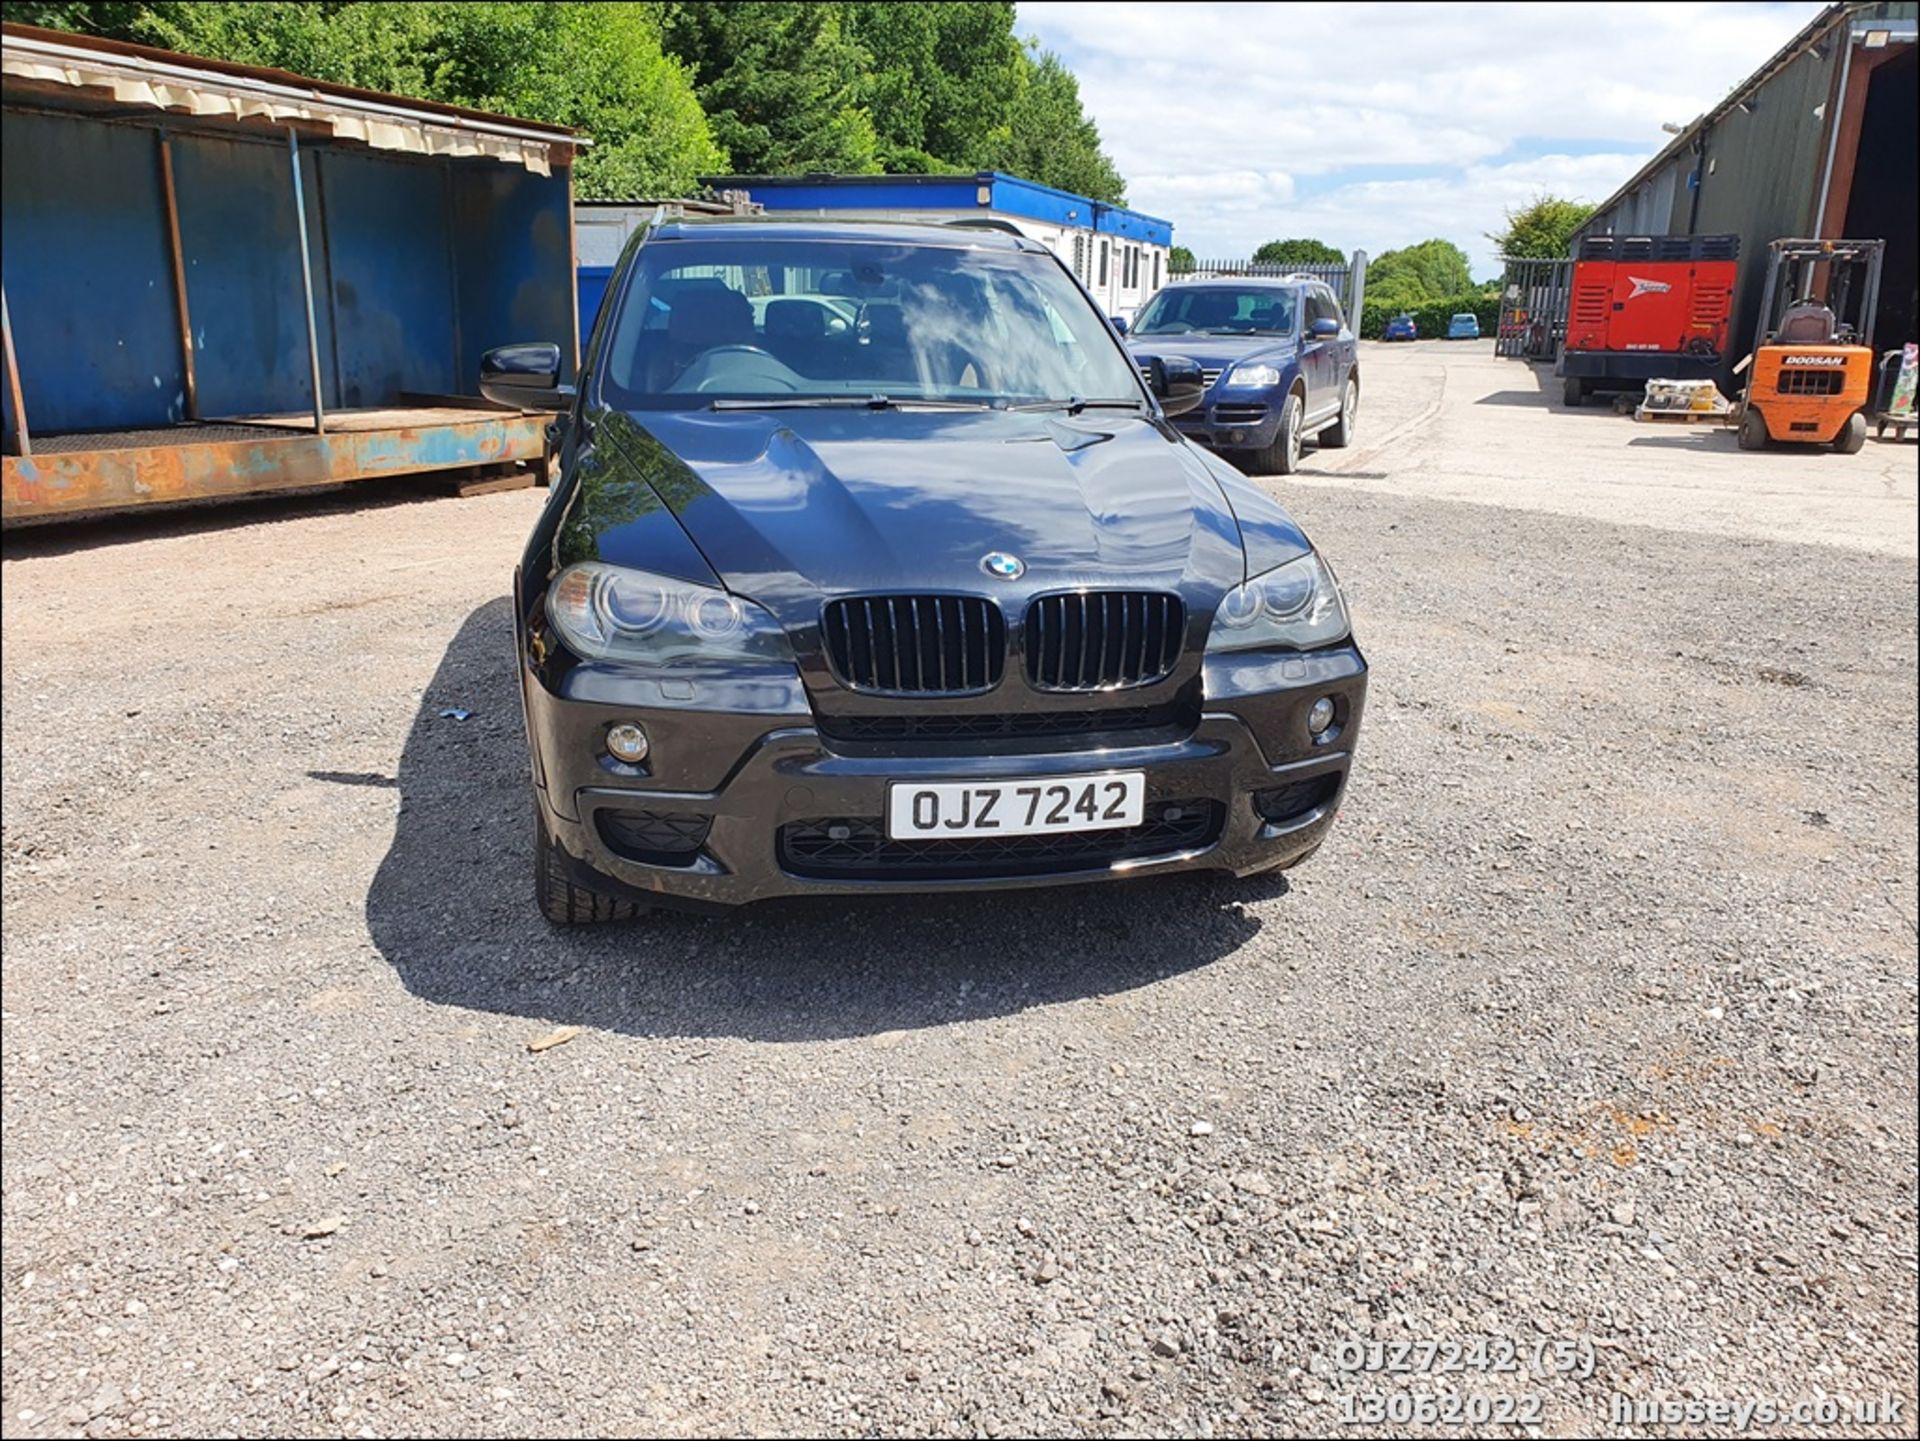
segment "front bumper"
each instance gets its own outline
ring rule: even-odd
[[[1349,646],[1304,655],[1208,657],[1199,721],[1092,737],[938,743],[848,742],[822,734],[797,676],[791,684],[672,683],[581,666],[561,677],[558,694],[530,668],[522,673],[543,823],[583,886],[657,903],[722,907],[781,896],[1014,888],[1202,869],[1248,874],[1293,864],[1321,844],[1340,805],[1364,708],[1367,666],[1357,649]],[[1164,821],[1137,834],[1114,831],[1112,853],[1087,844],[1077,854],[1015,847],[986,862],[952,864],[964,842],[939,842],[943,855],[907,865],[878,846],[871,865],[824,859],[818,840],[829,826],[859,834],[885,816],[887,788],[894,781],[1024,780],[1111,770],[1145,771],[1148,815]],[[600,747],[609,725],[638,719],[653,738],[647,769],[610,765]],[[1321,696],[1334,698],[1337,720],[1324,742],[1306,733],[1306,710]]]
[[[1602,386],[1614,381],[1623,386],[1639,385],[1651,379],[1687,379],[1718,378],[1724,359],[1718,354],[1694,354],[1679,352],[1563,350],[1557,369],[1561,376],[1588,380]]]
[[[1257,391],[1221,400],[1210,400],[1191,411],[1173,418],[1172,423],[1184,435],[1213,449],[1257,449],[1269,447],[1278,437],[1283,396],[1271,398]]]

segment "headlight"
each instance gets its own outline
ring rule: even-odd
[[[1349,618],[1337,580],[1317,552],[1311,552],[1229,591],[1218,606],[1207,648],[1217,651],[1274,648],[1307,649],[1331,644],[1346,638],[1350,632]]]
[[[620,567],[590,562],[569,566],[551,583],[546,613],[568,646],[583,657],[661,666],[708,661],[745,661],[792,664],[794,658],[784,633],[772,616],[756,604],[722,591]]]
[[[1235,366],[1229,377],[1229,384],[1236,387],[1267,388],[1277,386],[1281,379],[1280,371],[1272,365],[1256,363]]]

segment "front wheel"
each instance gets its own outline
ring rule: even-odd
[[[1741,449],[1749,451],[1758,451],[1764,449],[1768,442],[1768,432],[1763,416],[1757,411],[1750,408],[1743,415],[1738,432],[1738,444]]]
[[[645,908],[629,900],[608,895],[576,884],[567,870],[559,848],[549,836],[541,811],[541,804],[536,796],[534,807],[534,887],[536,903],[547,921],[556,927],[631,919],[644,913]]]
[[[1834,450],[1842,454],[1854,454],[1859,452],[1865,444],[1867,432],[1867,425],[1863,413],[1855,412],[1848,419],[1832,443]]]
[[[1564,380],[1563,389],[1563,404],[1569,408],[1577,408],[1583,404],[1587,394],[1587,385],[1584,379],[1577,377],[1569,377]]]
[[[1299,392],[1290,392],[1283,403],[1279,428],[1272,443],[1255,453],[1257,465],[1262,474],[1291,475],[1297,471],[1300,463],[1302,444],[1301,428],[1302,404]]]
[[[1332,425],[1320,431],[1317,438],[1318,444],[1326,448],[1345,448],[1351,444],[1357,419],[1357,410],[1359,395],[1358,380],[1350,376],[1343,391],[1341,409],[1338,420]]]

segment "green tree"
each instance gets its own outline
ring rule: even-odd
[[[1003,133],[986,149],[980,168],[999,170],[1111,204],[1125,204],[1125,182],[1101,147],[1097,125],[1084,113],[1075,79],[1057,55],[1029,47],[1024,55],[1024,66]]]
[[[687,66],[717,141],[730,153],[732,166],[740,173],[773,174],[813,171],[872,173],[880,170],[878,136],[861,96],[871,57],[846,31],[844,6],[767,0],[675,0],[659,7],[665,50]]]
[[[1168,269],[1170,274],[1191,274],[1196,268],[1196,262],[1192,251],[1184,246],[1175,245],[1170,247]]]
[[[1459,247],[1437,237],[1400,249],[1385,252],[1367,266],[1366,299],[1390,306],[1409,308],[1432,300],[1464,294],[1473,289],[1467,256]]]
[[[1343,264],[1347,259],[1342,253],[1317,239],[1299,239],[1273,240],[1261,245],[1252,257],[1254,264],[1271,265]]]
[[[211,57],[284,69],[322,80],[485,109],[582,129],[595,143],[578,159],[577,190],[584,198],[684,194],[696,187],[699,175],[726,167],[726,154],[715,142],[685,70],[662,52],[655,14],[647,7],[607,3],[566,4],[543,0],[463,5],[442,0],[316,4],[271,0],[163,0],[147,4],[7,5],[7,18],[58,20],[71,27]]]
[[[1017,92],[1025,52],[1014,35],[1014,9],[1011,3],[900,3],[896,0],[869,0],[845,5],[848,34],[866,51],[871,65],[861,94],[876,131],[880,163],[889,173],[928,173],[975,169],[1007,123],[1010,98]]]
[[[596,197],[686,193],[702,174],[730,169],[751,173],[1002,170],[1111,203],[1124,203],[1125,187],[1081,103],[1077,83],[1059,58],[1015,37],[1015,8],[1002,0],[926,5],[892,1],[680,0],[647,6],[544,0],[398,0],[394,3],[209,0],[0,0],[7,19],[103,34],[423,98],[473,105],[581,128],[595,142],[579,161],[579,193]]]
[[[1486,235],[1500,256],[1518,258],[1563,258],[1569,256],[1573,233],[1592,216],[1597,208],[1593,204],[1542,194],[1522,208],[1506,210],[1506,229]]]
[[[652,7],[601,2],[452,4],[435,7],[440,28],[435,58],[440,67],[439,90],[482,108],[578,127],[595,142],[580,156],[576,178],[579,193],[585,198],[626,198],[683,195],[696,190],[700,176],[728,168],[728,156],[715,138],[684,67],[663,52],[656,17]],[[371,4],[351,9],[394,10],[402,6]]]
[[[332,7],[281,0],[213,0],[209,3],[166,0],[144,6],[132,26],[134,40],[196,55],[282,69],[328,81],[432,99],[445,99],[434,80],[433,34],[439,18],[436,7],[428,4],[346,4]]]
[[[0,18],[7,22],[122,39],[134,39],[132,27],[149,6],[139,3],[89,3],[83,0],[0,0]]]

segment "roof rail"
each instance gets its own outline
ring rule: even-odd
[[[1025,232],[1011,222],[993,217],[973,217],[972,216],[940,222],[951,227],[993,229],[1014,235],[1021,238],[1027,238]]]

